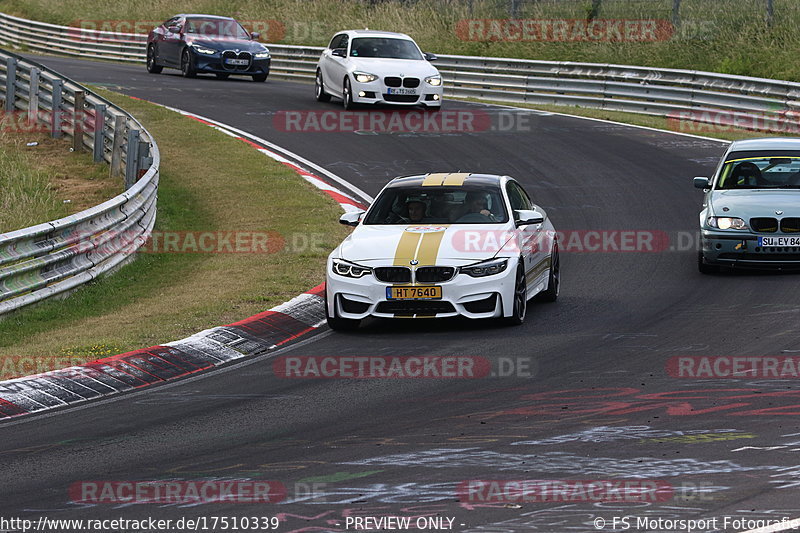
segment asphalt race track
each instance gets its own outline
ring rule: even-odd
[[[694,239],[701,193],[692,187],[691,177],[710,174],[725,147],[722,143],[596,121],[449,101],[443,110],[488,115],[494,127],[482,131],[426,133],[280,132],[279,111],[339,111],[338,101],[316,103],[311,85],[276,81],[183,79],[174,71],[149,76],[142,66],[36,57],[69,77],[216,119],[289,149],[375,195],[388,178],[413,172],[456,171],[507,173],[519,179],[560,229],[579,239],[562,244],[562,295],[556,304],[532,304],[522,327],[463,321],[371,321],[352,334],[325,332],[264,357],[165,386],[62,412],[0,424],[0,515],[32,519],[172,519],[204,517],[280,517],[279,531],[353,531],[356,517],[445,518],[443,525],[459,532],[543,531],[556,533],[623,530],[622,517],[630,517],[630,531],[689,531],[662,521],[679,519],[708,520],[698,531],[742,531],[732,519],[777,520],[800,517],[800,422],[800,393],[793,378],[700,379],[675,376],[677,356],[759,357],[799,354],[800,288],[797,275],[763,273],[705,276],[697,273]],[[495,374],[476,379],[284,379],[272,372],[276,356],[481,356],[490,360]],[[280,482],[287,491],[282,503],[129,504],[72,502],[80,482],[250,480]],[[462,484],[471,480],[573,480],[572,489],[517,502],[482,490],[465,496]],[[591,480],[650,481],[662,488],[655,498],[605,497],[598,501],[574,488]],[[617,245],[623,231],[655,238],[656,247],[621,252]],[[599,251],[585,246],[590,231],[603,231]],[[503,132],[502,120],[516,125]]]

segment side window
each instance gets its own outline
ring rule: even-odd
[[[328,47],[331,50],[339,47],[340,42],[344,36],[345,35],[340,34],[333,37]]]
[[[519,185],[514,182],[508,182],[506,188],[513,211],[514,210],[532,210],[532,204],[529,198],[523,189]]]
[[[334,36],[329,46],[331,50],[339,48],[346,48],[348,43],[348,36],[345,34],[340,34],[335,36]]]
[[[349,42],[349,36],[345,34],[345,35],[342,36],[342,39],[338,47],[339,48],[343,48],[346,50],[348,46]]]

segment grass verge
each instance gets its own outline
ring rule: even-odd
[[[16,230],[63,217],[101,203],[122,192],[122,180],[109,178],[108,166],[94,164],[90,154],[70,152],[71,143],[65,139],[54,139],[45,133],[37,132],[15,133],[0,130],[0,233]]]
[[[587,30],[582,41],[568,34],[563,39],[549,30],[542,34],[535,31],[524,38],[521,33],[497,34],[487,30],[476,32],[463,31],[468,20],[506,19],[510,17],[511,0],[418,0],[411,2],[404,0],[361,1],[351,0],[178,0],[121,0],[114,2],[95,0],[0,0],[0,11],[48,22],[129,32],[133,22],[139,31],[146,32],[152,24],[182,12],[203,13],[233,16],[258,26],[271,42],[310,45],[325,45],[335,31],[350,28],[370,28],[405,32],[413,36],[425,50],[437,53],[628,64],[691,69],[800,81],[800,62],[796,62],[796,50],[800,49],[800,34],[796,31],[800,18],[800,3],[793,0],[774,0],[774,17],[771,27],[765,23],[766,1],[760,0],[682,0],[680,10],[681,25],[659,34],[656,40],[590,38]],[[672,17],[673,0],[603,0],[598,18],[635,21],[659,19],[668,24]],[[514,18],[541,21],[585,21],[592,3],[588,0],[519,2]]]
[[[287,300],[323,281],[326,254],[346,235],[347,229],[335,222],[341,212],[339,206],[287,168],[241,142],[190,119],[151,104],[105,91],[97,91],[138,117],[159,142],[162,158],[156,230],[163,235],[185,232],[214,232],[280,235],[288,245],[272,253],[191,253],[179,253],[180,245],[170,253],[145,253],[110,277],[85,286],[66,299],[46,302],[7,317],[0,328],[0,379],[30,373],[31,364],[39,371],[179,339],[201,330],[247,317]],[[224,159],[213,155],[225,153]]]

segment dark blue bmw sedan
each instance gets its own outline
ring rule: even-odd
[[[234,18],[209,15],[191,14],[181,14],[171,18],[152,30],[148,35],[147,48],[147,71],[156,74],[161,72],[164,67],[180,69],[185,77],[194,77],[199,73],[212,73],[222,80],[231,75],[248,75],[258,82],[264,82],[269,74],[270,54],[268,48],[257,41],[259,33],[248,33]]]

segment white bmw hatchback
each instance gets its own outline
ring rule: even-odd
[[[318,101],[327,102],[334,96],[343,99],[345,109],[351,109],[354,104],[392,104],[408,106],[420,105],[432,110],[438,110],[441,106],[443,94],[442,78],[439,72],[430,62],[437,58],[432,54],[423,53],[414,41],[406,34],[365,30],[348,30],[336,34],[321,55],[316,71],[315,94]]]

